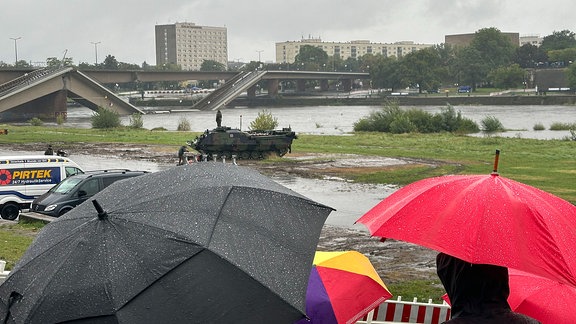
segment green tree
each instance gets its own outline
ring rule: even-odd
[[[226,66],[223,64],[219,62],[212,60],[203,60],[203,61],[200,67],[200,71],[226,71]]]
[[[469,46],[462,48],[458,51],[455,66],[455,72],[459,84],[469,84],[475,90],[478,85],[487,81],[487,76],[489,72],[500,67],[510,65],[513,61],[516,51],[516,46],[513,45],[509,37],[503,34],[497,28],[491,27],[481,29],[477,31]]]
[[[574,63],[570,65],[566,71],[566,75],[569,88],[576,89],[576,63],[575,65]]]
[[[502,89],[507,89],[516,88],[522,86],[524,79],[525,72],[518,64],[514,64],[507,67],[501,67],[494,70],[489,73],[488,78],[495,87]]]
[[[295,58],[295,66],[299,67],[304,70],[313,71],[319,71],[323,67],[328,64],[328,54],[321,48],[309,45],[305,45],[300,47],[299,52]]]
[[[413,86],[419,86],[419,94],[424,90],[428,90],[437,89],[441,83],[441,69],[442,71],[441,59],[438,52],[433,48],[426,48],[408,54],[402,58],[402,63],[405,71],[404,77],[407,83]]]
[[[575,33],[569,30],[563,30],[561,31],[555,31],[550,35],[543,37],[542,43],[540,47],[543,51],[558,50],[574,47],[576,47],[576,42]]]
[[[576,47],[572,47],[574,48],[568,48],[557,50],[552,50],[548,51],[548,54],[549,62],[562,62],[562,65],[567,66],[572,62],[576,62]]]
[[[57,59],[59,58],[54,57],[50,57],[46,59],[46,63],[48,68],[57,68],[67,66],[72,66],[73,64],[73,59],[71,58],[65,58],[62,60]]]
[[[546,52],[539,47],[531,44],[525,44],[522,46],[517,48],[516,53],[515,63],[519,64],[520,67],[525,68],[532,68],[536,66],[540,62],[547,62],[548,58]]]
[[[403,66],[396,57],[385,57],[379,53],[374,65],[370,67],[371,75],[372,87],[379,89],[389,89],[394,90],[408,86],[403,79]]]
[[[453,72],[457,84],[462,85],[470,85],[475,92],[477,84],[478,84],[485,79],[489,71],[489,67],[484,63],[480,52],[473,47],[467,46],[468,47],[458,48],[453,68]]]
[[[272,115],[272,113],[266,110],[264,110],[259,112],[255,120],[250,123],[250,130],[270,130],[274,129],[278,126],[278,122],[277,118]]]
[[[118,70],[119,68],[119,63],[114,56],[110,55],[107,55],[102,64],[102,68],[109,70]]]
[[[484,64],[487,64],[490,70],[503,66],[506,66],[512,63],[516,50],[516,46],[513,45],[509,37],[501,33],[499,29],[492,27],[481,29],[476,32],[470,46],[474,48],[479,52]]]

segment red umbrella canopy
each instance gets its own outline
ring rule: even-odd
[[[491,264],[522,270],[576,286],[576,207],[563,199],[531,186],[500,176],[495,172],[489,175],[459,175],[435,177],[415,182],[398,190],[371,209],[357,221],[367,226],[372,235],[411,242],[449,254],[472,263]]]
[[[576,288],[556,282],[552,280],[521,271],[510,269],[509,274],[510,295],[508,301],[512,309],[516,312],[523,313],[540,321],[544,324],[567,324],[576,323],[576,305],[574,302],[576,299]]]

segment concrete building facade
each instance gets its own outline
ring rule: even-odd
[[[186,22],[172,24],[155,26],[156,58],[156,65],[160,66],[164,64],[176,64],[181,66],[182,70],[199,70],[204,60],[212,60],[220,63],[226,66],[228,61],[227,42],[227,29],[223,27],[200,26],[193,23]]]
[[[528,35],[524,36],[520,36],[520,46],[522,46],[526,44],[530,44],[539,47],[542,43],[543,39],[544,38],[537,35]]]
[[[401,57],[409,53],[425,48],[433,46],[432,44],[416,44],[411,41],[403,41],[390,44],[382,43],[372,43],[368,40],[356,40],[348,42],[324,42],[319,38],[309,38],[298,41],[289,41],[276,43],[276,63],[294,63],[301,47],[307,45],[320,48],[326,52],[329,57],[339,57],[344,60],[351,58],[355,59],[367,54],[381,54],[386,57]]]

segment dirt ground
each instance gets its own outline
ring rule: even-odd
[[[326,225],[322,231],[317,250],[331,251],[356,250],[368,256],[377,271],[386,283],[391,284],[407,280],[424,279],[437,280],[435,269],[435,257],[437,252],[412,244],[391,240],[381,241],[377,238],[372,237],[366,232]],[[342,178],[344,172],[348,172],[352,169],[357,172],[373,171],[407,163],[434,164],[434,161],[406,160],[400,160],[383,157],[363,157],[352,155],[298,154],[293,153],[273,162],[251,161],[239,161],[239,164],[255,168],[264,174],[290,174],[302,177],[319,178],[323,177]],[[133,160],[144,160],[161,164],[173,165],[177,162],[177,147],[169,147],[157,145],[141,145],[117,143],[82,143],[59,145],[55,142],[54,147],[63,149],[72,155],[77,154],[103,156],[115,156],[121,158]],[[19,144],[9,148],[21,151],[38,151],[42,144]]]

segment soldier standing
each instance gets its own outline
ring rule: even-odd
[[[222,118],[222,114],[220,110],[218,108],[216,115],[216,119],[217,127],[221,127]]]

